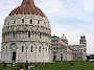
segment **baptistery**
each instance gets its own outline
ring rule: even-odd
[[[20,6],[19,6],[10,12],[10,13],[5,19],[5,20],[2,30],[2,42],[1,53],[1,57],[2,61],[10,63],[15,62],[23,63],[28,61],[30,63],[37,63],[48,62],[52,61],[50,59],[50,55],[51,51],[50,53],[51,41],[51,29],[48,18],[47,17],[35,4],[33,0],[23,0]]]

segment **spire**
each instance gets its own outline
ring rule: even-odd
[[[34,5],[34,0],[23,0],[22,4],[20,5],[33,5],[34,7],[35,3]]]

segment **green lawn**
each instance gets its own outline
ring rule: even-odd
[[[62,62],[62,63],[48,64],[46,64],[45,66],[39,65],[38,67],[31,69],[34,70],[94,70],[94,63],[92,62],[93,63],[89,62]]]
[[[49,64],[45,64],[45,66],[41,65],[43,64],[38,64],[37,66],[32,68],[31,70],[94,70],[94,62],[56,62],[58,63]],[[16,65],[16,67],[13,67],[12,65],[4,67],[3,68],[3,64],[0,64],[0,70],[19,70],[16,68],[19,68],[19,65]]]

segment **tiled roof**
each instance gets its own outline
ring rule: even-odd
[[[38,15],[44,17],[45,17],[45,14],[37,7],[35,5],[33,0],[23,0],[22,4],[13,10],[12,11],[9,15],[13,15],[22,14],[31,14]]]

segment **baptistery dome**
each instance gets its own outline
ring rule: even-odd
[[[36,7],[33,0],[23,0],[22,4],[13,10],[9,15],[13,15],[22,14],[30,14],[42,16],[44,17],[46,15],[37,7]]]

